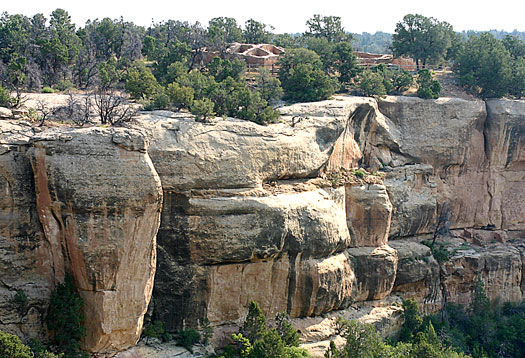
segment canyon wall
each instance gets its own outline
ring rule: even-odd
[[[124,349],[136,343],[153,290],[150,311],[152,320],[160,319],[169,331],[201,326],[207,317],[216,331],[215,339],[220,345],[244,318],[249,300],[257,301],[268,316],[285,310],[301,328],[305,342],[326,339],[335,333],[329,324],[337,314],[350,317],[357,306],[377,307],[377,323],[399,313],[393,304],[395,297],[414,298],[426,312],[434,312],[446,302],[468,303],[476,277],[481,275],[491,299],[522,300],[525,288],[525,102],[504,100],[472,101],[450,98],[431,100],[392,96],[379,101],[357,97],[338,97],[333,100],[282,107],[280,123],[264,126],[233,119],[196,123],[189,114],[160,111],[142,114],[131,128],[42,129],[0,120],[0,192],[7,193],[0,198],[0,329],[27,336],[46,337],[44,319],[51,291],[70,271],[84,300],[88,332],[83,347],[98,352]],[[434,241],[446,256],[435,256],[423,241]],[[23,291],[29,303],[22,306],[14,297]],[[372,176],[352,172],[357,167],[365,168]],[[350,180],[339,180],[351,173]]]

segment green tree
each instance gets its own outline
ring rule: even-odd
[[[430,63],[436,63],[445,58],[447,51],[452,45],[453,30],[451,25],[445,22],[441,22],[436,19],[431,17],[427,17],[417,14],[408,14],[399,22],[396,25],[395,33],[392,37],[392,48],[395,56],[400,56],[405,55],[414,59],[418,69]]]
[[[228,17],[217,17],[210,20],[208,25],[207,32],[208,39],[210,48],[219,50],[220,51],[224,51],[227,44],[242,41],[242,30],[234,18]]]
[[[179,110],[183,108],[190,108],[193,103],[194,97],[194,91],[192,87],[181,86],[175,82],[168,85],[166,92],[169,98],[171,103]]]
[[[285,48],[295,48],[300,47],[300,43],[302,38],[301,36],[297,36],[287,33],[283,33],[285,34],[279,34],[275,35],[272,42],[277,46],[279,46]]]
[[[259,339],[263,337],[263,335],[267,329],[266,324],[266,319],[259,306],[256,302],[250,301],[248,309],[248,313],[245,320],[243,325],[240,331],[250,342],[254,342]]]
[[[285,344],[282,340],[277,331],[274,329],[269,330],[265,329],[264,331],[260,333],[260,338],[256,340],[253,344],[253,348],[250,355],[250,358],[259,358],[280,357],[285,358]]]
[[[245,27],[243,33],[244,42],[252,44],[270,43],[272,39],[272,34],[273,26],[269,25],[256,21],[254,19],[250,19],[245,22]]]
[[[518,37],[510,35],[506,35],[502,41],[504,46],[509,52],[513,58],[524,58],[525,56],[525,42],[519,39]]]
[[[423,319],[420,313],[419,308],[416,302],[412,299],[408,299],[403,301],[403,312],[402,316],[403,320],[403,324],[402,328],[400,332],[400,341],[406,342],[410,342],[414,337],[421,329],[423,323]]]
[[[0,107],[12,107],[14,103],[13,99],[10,94],[9,90],[0,85]]]
[[[417,77],[416,82],[418,86],[418,90],[417,93],[418,97],[426,99],[435,99],[439,98],[440,92],[442,87],[438,80],[432,79],[432,72],[426,69],[424,69],[419,71]]]
[[[256,91],[260,93],[262,99],[270,103],[278,101],[283,95],[283,90],[281,86],[279,79],[272,76],[269,70],[261,66],[257,71],[255,78],[255,87]]]
[[[201,72],[197,70],[191,70],[190,72],[179,76],[174,80],[182,86],[191,87],[194,91],[194,98],[198,100],[202,100],[204,98],[209,97],[212,92],[216,89],[218,85],[212,76],[206,76]]]
[[[383,78],[381,74],[369,70],[365,70],[359,75],[358,86],[359,90],[366,96],[376,96],[381,97],[387,94],[385,87],[384,88]]]
[[[279,78],[285,94],[285,99],[293,101],[315,101],[327,99],[334,93],[335,89],[334,81],[321,70],[322,63],[318,55],[313,51],[301,48],[289,50],[285,55],[280,57],[280,63]]]
[[[400,93],[409,89],[412,85],[414,81],[412,74],[410,72],[403,70],[396,70],[392,75],[392,82],[393,88],[396,93]]]
[[[357,58],[349,42],[340,42],[335,45],[334,52],[334,68],[337,74],[339,82],[343,84],[347,84],[351,82],[356,75],[360,72],[360,67],[357,66]]]
[[[343,357],[348,358],[373,358],[380,357],[385,350],[385,346],[379,334],[371,324],[365,324],[355,321],[348,321],[340,318],[337,320],[338,334],[347,340],[343,350]]]
[[[128,67],[125,77],[125,88],[132,98],[139,99],[152,99],[160,90],[160,86],[150,69],[145,65],[143,61],[135,61],[129,69]]]
[[[276,315],[275,322],[276,326],[276,330],[286,346],[290,346],[297,347],[299,346],[299,335],[297,331],[289,321],[285,313],[281,312]]]
[[[195,100],[191,108],[191,113],[196,116],[196,121],[205,122],[209,118],[215,116],[214,109],[214,104],[209,98],[205,98],[202,100]]]
[[[76,58],[79,52],[80,40],[76,33],[75,25],[72,23],[70,15],[64,9],[57,9],[50,14],[49,39],[43,45],[43,50],[48,58],[48,62],[52,70],[51,76],[48,82],[55,83],[60,79],[65,79],[68,71],[68,66],[72,64]]]
[[[230,77],[237,81],[241,79],[245,72],[246,68],[245,62],[241,60],[236,58],[232,60],[227,59],[223,60],[218,57],[214,57],[206,66],[210,75],[212,75],[217,82],[223,81],[228,77]]]
[[[457,68],[461,83],[484,98],[497,97],[501,97],[507,93],[512,79],[512,58],[510,53],[502,42],[489,33],[483,33],[479,36],[471,36],[459,52],[457,60]]]
[[[341,24],[341,18],[338,16],[323,16],[316,14],[306,22],[308,29],[305,33],[305,36],[320,37],[324,38],[331,42],[335,43],[344,41],[351,42],[353,38],[351,34],[346,33],[344,29]]]
[[[57,345],[61,351],[65,353],[68,358],[82,357],[83,355],[80,350],[80,341],[86,334],[85,328],[83,324],[85,318],[82,311],[83,301],[79,295],[75,287],[72,276],[67,274],[64,283],[58,284],[51,296],[50,301],[49,310],[46,318],[46,322],[48,327],[52,333],[53,343]]]
[[[324,358],[341,358],[341,354],[337,348],[334,341],[332,340],[331,339],[329,347],[325,353]]]
[[[194,329],[186,329],[180,332],[179,331],[179,336],[176,343],[186,348],[189,352],[193,353],[193,346],[200,341],[201,338],[199,332]]]

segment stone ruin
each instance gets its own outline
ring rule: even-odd
[[[410,58],[402,57],[397,58],[390,54],[378,54],[356,51],[354,53],[357,58],[358,64],[367,68],[372,67],[379,64],[384,64],[390,67],[397,67],[401,68],[405,70],[412,71],[416,70],[416,65],[415,61]]]
[[[228,57],[242,59],[249,65],[253,65],[270,66],[275,64],[279,61],[279,56],[285,52],[283,48],[281,47],[269,44],[249,44],[233,43],[225,50]]]

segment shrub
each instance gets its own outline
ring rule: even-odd
[[[407,71],[403,70],[394,71],[394,72],[392,76],[392,84],[395,92],[399,93],[408,90],[413,83],[413,77],[411,73]]]
[[[160,86],[149,68],[141,61],[136,61],[128,70],[125,79],[125,90],[135,99],[152,99],[159,91]]]
[[[383,81],[383,77],[381,74],[368,70],[364,70],[361,74],[359,78],[358,87],[361,92],[366,96],[377,96],[381,97],[387,94]]]
[[[84,316],[82,312],[83,301],[76,290],[71,274],[67,274],[64,283],[59,284],[52,293],[50,303],[48,314],[46,320],[48,328],[52,331],[53,339],[53,343],[57,345],[62,352],[66,353],[68,358],[81,357],[84,355],[80,352],[80,341],[86,334],[83,324]]]
[[[199,332],[194,329],[185,329],[179,333],[179,337],[177,339],[177,344],[181,345],[182,346],[192,353],[193,353],[193,345],[194,345],[199,342],[201,338]]]
[[[214,115],[214,104],[210,99],[206,98],[202,99],[204,100],[195,100],[191,108],[191,113],[195,115],[196,117],[196,121],[204,122],[207,118],[215,116]]]
[[[146,344],[148,344],[149,340],[149,338],[158,338],[165,342],[169,342],[172,338],[171,334],[168,333],[164,328],[162,321],[157,320],[152,323],[147,324],[144,328],[142,334],[142,336],[146,338]]]
[[[283,341],[287,346],[294,347],[299,347],[299,334],[297,331],[287,319],[286,314],[283,312],[276,314],[275,322],[276,324],[276,329],[279,335]]]
[[[64,91],[72,89],[74,89],[74,85],[70,80],[64,79],[65,80],[61,80],[54,86],[57,91]]]
[[[27,308],[28,302],[28,298],[24,291],[20,289],[16,291],[16,293],[13,298],[13,302],[15,303],[20,314],[22,314]]]
[[[34,356],[34,358],[67,358],[69,357],[64,357],[64,353],[58,355],[48,351],[44,345],[40,342],[36,340],[32,340],[29,342],[29,346]]]
[[[20,339],[17,336],[0,331],[0,357],[5,358],[33,358],[30,348],[21,343]]]
[[[249,305],[248,312],[247,316],[243,325],[240,332],[245,337],[251,342],[255,342],[257,339],[261,338],[266,330],[266,319],[260,308],[258,304],[253,301],[251,301]]]
[[[366,174],[364,170],[360,169],[357,169],[354,171],[354,175],[358,178],[364,178]]]
[[[436,80],[432,78],[433,73],[427,69],[423,69],[418,72],[417,79],[416,81],[418,86],[418,90],[417,93],[418,97],[426,99],[435,99],[439,98],[441,89],[441,84]]]
[[[209,319],[206,317],[204,320],[202,330],[203,331],[202,340],[203,343],[206,344],[210,343],[211,339],[213,335],[213,328],[211,327]]]
[[[317,101],[327,99],[335,92],[336,84],[322,69],[322,63],[319,56],[314,52],[310,50],[300,48],[288,51],[285,55],[280,57],[280,63],[279,78],[285,94],[285,99],[293,101]]]
[[[13,99],[11,98],[9,90],[0,85],[0,106],[3,107],[12,107],[13,103]]]
[[[54,93],[55,91],[54,89],[48,86],[46,86],[42,88],[41,92],[44,93]]]
[[[188,108],[193,104],[194,98],[194,90],[190,87],[182,86],[175,82],[169,84],[167,88],[166,92],[169,98],[169,100],[177,109]]]

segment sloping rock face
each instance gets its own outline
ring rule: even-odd
[[[118,350],[134,345],[139,338],[144,316],[150,301],[156,264],[156,234],[159,226],[162,195],[160,181],[146,152],[146,144],[141,133],[125,129],[52,129],[39,133],[25,132],[12,127],[8,138],[18,138],[16,142],[2,143],[10,150],[0,156],[2,165],[2,187],[8,195],[2,202],[1,243],[8,246],[1,260],[13,260],[19,254],[18,265],[5,265],[5,286],[12,292],[22,292],[27,298],[29,310],[22,319],[21,330],[25,319],[42,328],[51,289],[64,279],[66,272],[71,273],[84,303],[87,335],[83,343],[85,349],[95,352]],[[1,328],[11,328],[3,319]],[[42,289],[36,298],[33,291],[38,288]]]

